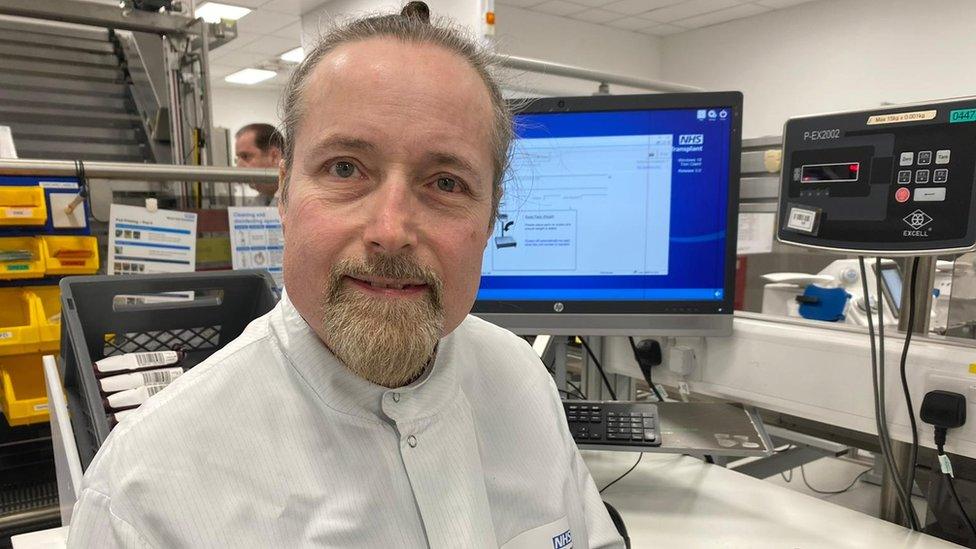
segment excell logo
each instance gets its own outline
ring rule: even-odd
[[[921,229],[933,221],[933,218],[921,210],[917,208],[916,210],[904,217],[903,221],[913,229],[912,231],[907,230],[903,231],[903,236],[908,237],[929,237],[928,231],[922,231]]]
[[[704,139],[703,134],[684,134],[679,136],[679,146],[684,145],[703,145]]]

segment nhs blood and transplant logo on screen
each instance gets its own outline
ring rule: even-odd
[[[679,136],[679,146],[684,145],[703,145],[704,141],[704,134],[683,134]]]

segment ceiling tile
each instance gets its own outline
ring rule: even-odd
[[[602,7],[619,0],[571,0],[575,3],[588,7]]]
[[[635,31],[646,29],[660,25],[660,23],[637,17],[625,17],[620,19],[606,23],[607,26],[626,30]]]
[[[604,6],[606,9],[627,15],[632,15],[643,14],[651,10],[676,4],[684,0],[618,0]]]
[[[217,58],[233,51],[238,51],[253,42],[262,37],[263,35],[255,33],[239,33],[236,38],[212,51],[211,57]]]
[[[769,11],[771,9],[765,7],[753,4],[745,4],[677,21],[678,24],[687,28],[699,28],[717,24],[755,15]]]
[[[297,22],[280,29],[272,33],[272,35],[283,38],[292,38],[301,42],[302,34],[302,29],[301,22]]]
[[[220,64],[212,63],[210,67],[211,78],[215,80],[222,80],[224,76],[240,70],[240,68],[228,65],[224,65]]]
[[[296,38],[291,39],[276,37],[277,36],[266,35],[242,48],[240,51],[248,53],[253,53],[264,54],[271,58],[277,58],[280,54],[300,46],[300,40]]]
[[[252,10],[257,8],[264,4],[268,0],[213,0],[219,3],[228,5],[244,7],[252,9]],[[197,9],[209,0],[199,0],[195,3]]]
[[[238,20],[238,28],[239,32],[266,34],[272,33],[287,26],[299,21],[299,17],[295,15],[272,11],[264,9],[258,9]]]
[[[240,69],[250,67],[255,67],[261,63],[267,61],[270,56],[266,55],[237,51],[225,55],[216,61],[222,66],[234,67]]]
[[[622,18],[621,14],[602,9],[597,8],[593,9],[590,9],[571,15],[571,18],[592,23],[601,24],[609,22],[609,21],[618,20]]]
[[[326,3],[326,0],[265,0],[266,3],[262,4],[260,8],[299,16],[309,12],[317,8]]]
[[[563,0],[550,0],[532,8],[535,11],[560,16],[566,16],[583,11],[588,8],[583,6]]]
[[[644,15],[654,20],[667,23],[735,6],[740,3],[735,0],[689,0],[678,4],[654,10]]]
[[[674,25],[663,24],[665,25],[659,25],[645,30],[639,31],[644,34],[648,34],[658,36],[662,36],[680,33],[680,32],[684,32],[688,29]]]
[[[755,3],[768,7],[776,9],[780,9],[804,3],[811,1],[812,0],[755,0]]]
[[[521,8],[529,8],[540,4],[545,2],[547,0],[500,0],[498,3],[503,5]]]

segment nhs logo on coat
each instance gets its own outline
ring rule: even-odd
[[[571,549],[573,545],[572,536],[570,530],[567,530],[552,538],[553,545],[553,549]]]
[[[679,145],[703,145],[704,141],[704,134],[684,134],[679,136]]]

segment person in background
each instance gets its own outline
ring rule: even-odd
[[[235,136],[235,146],[236,166],[244,168],[265,168],[278,169],[282,156],[282,146],[283,140],[281,134],[273,125],[264,123],[251,123],[238,130]],[[249,186],[260,194],[260,205],[271,206],[277,206],[278,199],[277,195],[278,187],[277,183],[253,183]]]

